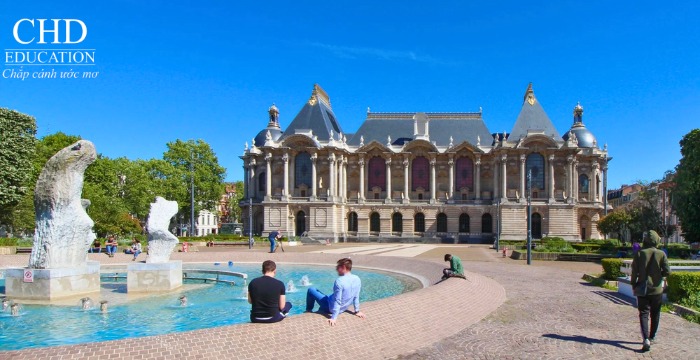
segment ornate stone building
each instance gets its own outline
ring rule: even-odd
[[[526,173],[530,171],[532,179],[532,220],[534,237],[559,236],[571,241],[602,237],[594,225],[603,212],[604,184],[607,168],[607,147],[600,149],[592,133],[582,123],[583,108],[578,104],[574,109],[573,124],[562,138],[537,100],[530,84],[525,94],[521,110],[510,133],[491,133],[483,121],[481,112],[447,113],[378,113],[367,110],[366,120],[354,134],[344,132],[333,112],[329,96],[316,84],[308,101],[285,130],[280,129],[278,108],[270,106],[268,126],[258,133],[241,157],[244,164],[246,196],[242,202],[245,232],[249,229],[248,215],[252,206],[253,232],[257,234],[279,229],[283,234],[353,241],[407,241],[476,242],[492,242],[497,235],[502,239],[526,239],[527,227]]]

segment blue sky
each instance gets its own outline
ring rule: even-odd
[[[676,165],[680,157],[678,142],[683,135],[700,124],[700,35],[696,20],[700,2],[600,1],[436,2],[343,2],[159,1],[4,1],[0,6],[0,48],[17,48],[11,29],[20,18],[77,18],[88,26],[87,38],[78,48],[96,48],[97,79],[62,79],[20,80],[0,78],[0,105],[36,116],[41,136],[61,130],[94,141],[99,152],[111,157],[148,158],[161,156],[168,140],[199,138],[210,143],[227,170],[227,180],[242,179],[242,146],[267,124],[267,109],[273,101],[279,107],[282,126],[287,126],[309,97],[313,84],[318,82],[329,93],[336,114],[345,132],[356,132],[369,106],[374,111],[477,111],[482,106],[484,119],[491,132],[511,131],[529,81],[533,83],[537,97],[561,134],[571,126],[573,106],[580,100],[585,109],[584,121],[614,158],[610,166],[609,188],[640,179],[653,180]]]

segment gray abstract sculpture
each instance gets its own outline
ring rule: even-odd
[[[87,257],[87,251],[96,236],[92,229],[95,224],[84,209],[85,203],[81,200],[84,178],[84,171],[96,158],[95,146],[89,141],[81,140],[61,150],[48,160],[39,177],[36,185],[34,198],[36,227],[33,247],[28,267],[38,269],[65,268],[73,268],[86,265]]]
[[[147,223],[148,239],[148,252],[147,263],[165,263],[169,261],[171,253],[178,242],[178,238],[168,230],[171,218],[178,212],[178,206],[176,201],[170,201],[160,197],[156,197],[155,202],[151,203],[150,211]]]

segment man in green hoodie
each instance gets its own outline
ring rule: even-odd
[[[466,279],[461,261],[459,257],[449,254],[445,254],[444,261],[450,261],[450,268],[445,268],[443,271],[443,280],[447,279],[451,277],[458,277],[464,279]]]
[[[656,248],[659,242],[659,236],[655,231],[651,230],[644,234],[643,245],[643,249],[636,253],[633,260],[631,272],[631,281],[637,301],[641,330],[643,338],[643,346],[642,351],[649,351],[651,347],[651,343],[654,341],[659,324],[664,284],[664,278],[669,275],[670,269],[666,255],[664,252]],[[649,318],[651,312],[651,329],[649,329]]]

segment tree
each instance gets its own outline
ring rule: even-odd
[[[241,222],[241,218],[242,210],[239,204],[242,199],[243,199],[244,185],[243,181],[240,180],[233,183],[235,187],[235,192],[231,196],[228,201],[227,207],[228,205],[229,221],[232,222]]]
[[[700,129],[694,129],[684,136],[680,142],[682,158],[676,167],[675,186],[671,191],[672,203],[674,209],[680,221],[684,237],[687,242],[696,242],[700,241],[700,177],[697,176],[700,174]]]
[[[0,108],[0,224],[10,224],[14,207],[19,204],[23,196],[30,190],[29,183],[32,166],[32,159],[35,153],[36,136],[36,122],[34,117],[4,108]]]
[[[169,164],[176,170],[173,174],[181,184],[184,184],[187,190],[185,194],[179,193],[172,199],[177,200],[185,214],[189,214],[190,208],[190,182],[193,175],[195,190],[194,194],[195,206],[195,213],[198,213],[201,209],[216,210],[224,189],[225,169],[218,163],[218,159],[208,143],[201,140],[193,140],[183,141],[179,139],[167,144],[168,150],[164,153],[163,160]]]
[[[598,230],[607,235],[615,233],[620,237],[623,242],[622,235],[625,229],[628,225],[631,219],[630,215],[624,210],[618,210],[610,213],[602,218],[597,222]]]

